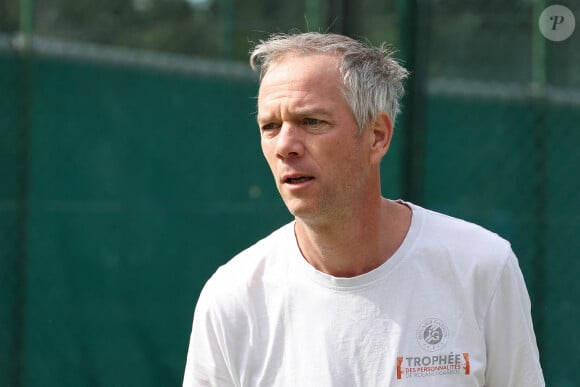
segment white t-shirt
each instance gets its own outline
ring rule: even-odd
[[[299,250],[291,222],[238,255],[216,272],[204,287],[196,307],[184,380],[184,387],[201,386],[280,386],[297,387],[450,386],[525,387],[544,386],[530,314],[530,302],[517,260],[508,242],[481,227],[409,204],[413,211],[411,227],[404,241],[395,254],[377,269],[353,278],[337,278],[318,271],[305,261]]]

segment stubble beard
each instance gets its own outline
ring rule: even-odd
[[[351,219],[352,213],[352,208],[353,200],[349,199],[347,195],[341,195],[335,192],[333,195],[327,194],[322,194],[320,198],[312,199],[312,203],[305,203],[305,199],[293,198],[283,199],[288,210],[294,217],[309,226],[318,228],[327,227],[346,222]],[[346,191],[351,188],[350,187],[344,190]]]

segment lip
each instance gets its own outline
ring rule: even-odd
[[[310,184],[315,178],[311,175],[307,173],[297,172],[289,173],[281,175],[280,183],[288,187],[294,187],[298,188]],[[305,178],[304,180],[292,181],[292,179],[300,179]]]

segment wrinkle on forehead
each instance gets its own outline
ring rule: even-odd
[[[340,87],[340,73],[338,69],[338,58],[330,55],[306,55],[292,56],[288,55],[272,63],[271,67],[262,80],[258,97],[258,117],[267,116],[270,107],[276,108],[281,106],[301,114],[316,110],[324,110],[324,106],[331,101],[325,101],[324,95],[328,95],[330,100],[338,95],[342,95]]]

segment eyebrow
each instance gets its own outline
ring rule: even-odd
[[[327,116],[330,114],[326,109],[318,108],[296,108],[293,113],[298,116],[303,117],[313,115],[320,115]]]
[[[292,109],[291,114],[296,117],[301,118],[312,116],[322,116],[325,120],[331,115],[330,111],[326,109],[317,107],[298,107]],[[275,121],[277,120],[278,115],[276,114],[265,113],[260,116],[259,111],[256,115],[256,121],[259,123]]]
[[[268,122],[272,121],[272,115],[264,115],[260,116],[259,114],[256,114],[256,122],[259,124],[263,122]]]

